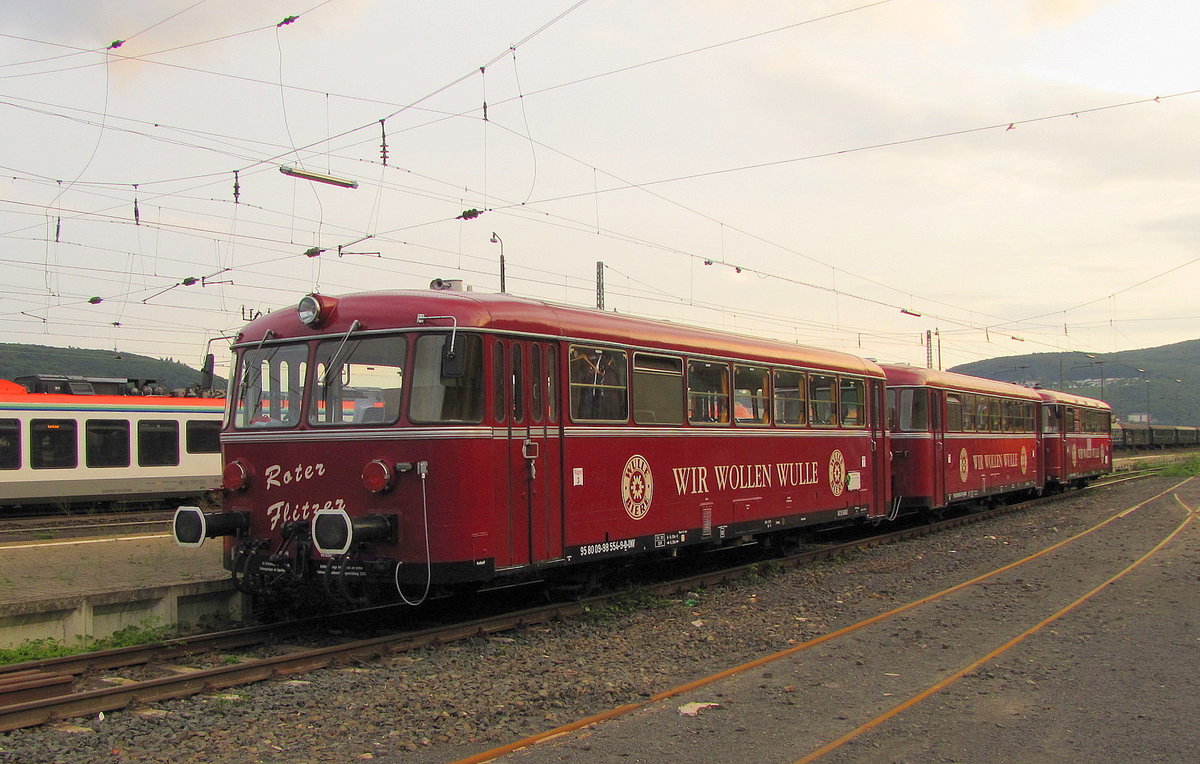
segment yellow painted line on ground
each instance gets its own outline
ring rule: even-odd
[[[68,541],[51,541],[22,544],[0,544],[0,549],[4,550],[41,548],[59,546],[65,546],[139,540],[166,538],[171,538],[173,534],[146,534],[132,536],[74,540]]]
[[[795,764],[807,764],[827,754],[914,706],[957,681],[964,676],[999,656],[1037,632],[1066,615],[1104,589],[1144,563],[1178,535],[1198,516],[1189,508],[1189,513],[1172,532],[1132,563],[1113,576],[1061,609],[990,652],[877,717],[796,761]]]
[[[780,651],[653,695],[645,700],[623,705],[459,760],[452,764],[480,764],[527,747],[550,740],[597,723],[612,719],[760,666],[765,665],[824,643],[908,611],[1000,574],[1052,552],[1107,525],[1124,516],[1131,510],[1126,510],[1104,520],[1089,528],[1027,557],[943,590],[856,623]],[[1136,505],[1133,509],[1139,508],[1172,492],[1192,479],[1188,478]]]

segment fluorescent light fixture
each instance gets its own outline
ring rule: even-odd
[[[357,181],[345,179],[304,169],[281,165],[279,169],[281,173],[294,177],[328,184],[346,188],[358,188]]]

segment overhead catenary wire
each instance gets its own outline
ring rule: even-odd
[[[432,222],[434,223],[430,223],[432,224],[436,224],[436,222]],[[226,172],[226,179],[228,175]]]

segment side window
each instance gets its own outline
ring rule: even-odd
[[[220,453],[220,448],[219,436],[221,425],[219,421],[198,420],[187,422],[185,430],[186,453]]]
[[[137,430],[137,440],[138,462],[139,466],[173,466],[179,464],[179,431],[178,422],[163,420],[146,420],[138,422]]]
[[[541,423],[544,412],[545,378],[542,372],[542,347],[536,343],[530,346],[530,360],[531,408],[530,415],[532,423]]]
[[[459,332],[455,335],[455,370],[447,377],[444,361],[445,350],[449,335],[440,333],[419,335],[414,347],[409,408],[409,419],[422,423],[477,423],[482,421],[484,409],[484,372],[482,338],[475,334]]]
[[[775,370],[774,375],[774,417],[777,425],[803,425],[807,422],[806,413],[806,389],[804,376],[802,372],[787,370]]]
[[[929,427],[929,409],[928,405],[929,393],[925,388],[908,388],[898,391],[901,401],[900,406],[898,428],[903,431],[927,431]]]
[[[515,343],[511,346],[512,362],[512,388],[513,392],[512,403],[512,418],[515,425],[524,422],[524,359],[521,345]]]
[[[811,425],[819,427],[835,426],[836,390],[836,378],[831,376],[814,374],[809,374],[809,413]]]
[[[702,361],[688,361],[688,398],[689,422],[696,424],[729,424],[729,369],[727,364]]]
[[[559,406],[557,381],[558,377],[557,354],[557,347],[549,344],[546,348],[546,383],[548,410],[547,416],[550,423],[557,423]]]
[[[977,405],[975,396],[970,394],[959,394],[958,396],[962,404],[961,431],[966,432],[972,432],[976,431],[976,409]]]
[[[30,422],[30,467],[37,469],[75,468],[78,464],[77,443],[77,426],[74,420],[58,420],[36,419]]]
[[[770,424],[770,394],[768,369],[760,367],[734,365],[734,415],[736,423],[745,424]]]
[[[21,464],[20,439],[20,421],[16,419],[0,419],[0,469],[19,469]]]
[[[844,427],[864,427],[866,422],[865,411],[865,385],[864,380],[840,378],[839,390],[840,424]]]
[[[947,392],[945,397],[946,403],[946,430],[949,432],[960,432],[964,431],[964,423],[963,419],[964,409],[964,403],[961,395],[957,393]]]
[[[507,418],[507,410],[505,400],[506,386],[504,350],[503,343],[498,340],[493,343],[492,359],[493,413],[495,420],[499,423],[504,423]]]
[[[627,399],[628,377],[627,359],[624,351],[573,345],[570,349],[569,379],[571,419],[578,421],[626,421],[628,417],[628,403]]]
[[[683,424],[683,379],[682,358],[644,353],[634,353],[633,395],[634,422],[640,424]]]
[[[127,420],[87,420],[85,427],[85,462],[88,467],[128,467],[130,463],[130,426]]]

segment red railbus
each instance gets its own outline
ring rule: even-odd
[[[930,369],[883,364],[888,384],[888,413],[893,461],[893,500],[899,508],[938,509],[961,502],[985,500],[998,495],[1040,491],[1043,485],[1043,469],[1039,459],[1038,411],[1042,401],[1038,391],[1023,386]]]
[[[1067,393],[1048,390],[1038,390],[1042,399],[1041,418],[1046,488],[1054,489],[1072,485],[1083,488],[1089,480],[1112,471],[1112,438],[1111,407],[1103,401]]]
[[[888,513],[889,449],[884,420],[884,375],[880,366],[852,355],[500,295],[425,290],[305,297],[296,310],[279,310],[250,323],[235,339],[231,409],[222,434],[225,497],[220,514],[183,507],[176,513],[175,536],[182,543],[196,545],[208,537],[224,537],[226,565],[245,588],[318,585],[352,595],[367,582],[393,588],[393,594],[414,601],[441,584],[519,579],[600,560],[734,543],[829,522],[883,517]]]

